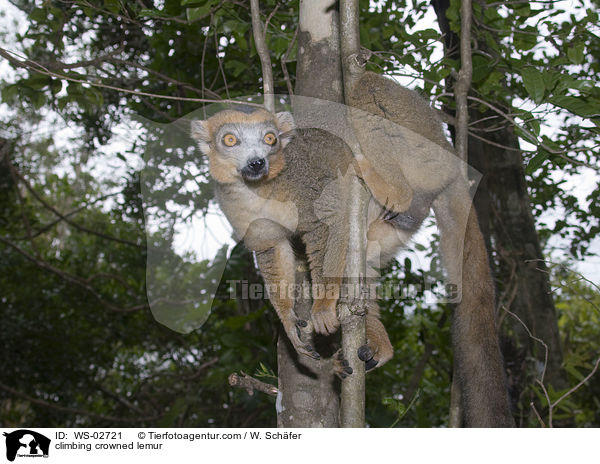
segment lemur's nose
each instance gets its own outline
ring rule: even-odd
[[[253,172],[258,173],[265,167],[265,159],[263,158],[255,158],[250,160],[249,160],[247,164],[248,166]]]

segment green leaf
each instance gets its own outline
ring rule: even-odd
[[[51,83],[51,78],[45,75],[36,73],[29,78],[21,82],[22,85],[31,88],[35,90],[40,90],[47,86],[47,85]]]
[[[537,45],[538,35],[537,29],[531,26],[528,26],[515,33],[514,44],[517,49],[521,51],[526,51],[530,50]]]
[[[46,97],[44,93],[42,92],[35,92],[31,97],[31,101],[32,103],[36,109],[40,109],[46,102]]]
[[[12,84],[2,88],[1,96],[4,103],[10,103],[18,96],[19,92],[19,85],[15,84]]]
[[[84,7],[83,9],[84,13],[87,17],[92,19],[96,16],[97,12],[92,8],[88,7]]]
[[[578,43],[568,47],[567,50],[567,56],[572,63],[578,65],[584,62],[584,43]]]
[[[233,76],[236,77],[240,76],[243,73],[248,70],[248,64],[232,59],[230,59],[224,63],[224,66],[227,71],[232,73]]]
[[[536,69],[532,67],[527,67],[522,70],[522,75],[523,81],[525,88],[529,95],[535,103],[541,103],[545,92],[545,85],[542,73]]]
[[[532,116],[531,119],[529,119],[528,123],[533,133],[537,136],[539,136],[541,127],[540,125],[540,121]]]
[[[104,7],[114,14],[118,14],[120,11],[120,5],[119,0],[104,0],[103,5],[104,3]]]
[[[138,17],[149,17],[166,18],[170,18],[171,16],[161,11],[152,9],[143,9],[138,13]]]
[[[200,19],[204,17],[210,13],[211,9],[210,3],[199,7],[189,8],[186,10],[186,14],[188,21],[192,22]]]
[[[479,55],[475,55],[472,59],[473,70],[472,77],[473,82],[475,83],[479,82],[488,77],[489,73],[489,61],[486,57]]]
[[[531,8],[528,2],[524,2],[520,4],[516,4],[514,10],[517,15],[527,18],[531,15]],[[539,10],[540,12],[544,10]]]
[[[594,104],[587,101],[581,97],[569,96],[564,95],[551,97],[549,101],[553,104],[569,111],[577,115],[588,118],[594,116],[600,116],[600,104]]]
[[[530,175],[541,166],[544,161],[549,157],[549,153],[545,151],[540,150],[529,162],[526,168],[526,173]]]
[[[29,19],[41,23],[45,22],[48,18],[46,9],[44,8],[34,8],[29,15]]]
[[[559,73],[546,70],[542,75],[543,81],[544,81],[544,85],[546,90],[551,91],[555,88],[557,83],[561,78],[561,74]]]

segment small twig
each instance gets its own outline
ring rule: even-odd
[[[27,59],[23,61],[16,59],[13,55],[17,56],[17,53],[0,48],[0,56],[4,57],[12,64],[18,67],[30,69],[38,73],[67,81],[120,92],[133,95],[143,96],[169,100],[205,103],[226,103],[239,104],[239,101],[233,100],[220,100],[200,98],[182,97],[156,94],[128,89],[98,82],[70,77],[66,75],[57,73],[49,70],[42,65],[32,60]],[[244,102],[245,105],[256,107],[262,107],[262,105],[249,102]]]
[[[266,40],[266,38],[267,30],[269,26],[269,24],[271,20],[281,6],[281,3],[278,2],[274,9],[271,12],[266,19],[264,25],[264,34]]]
[[[31,237],[26,236],[12,237],[7,237],[8,239],[13,240],[19,241],[26,240],[30,240],[37,237],[65,219],[62,218],[68,218],[93,205],[110,197],[124,193],[122,191],[119,191],[104,195],[90,201],[83,205],[73,210],[63,214],[61,218],[60,215],[58,218],[42,226],[38,229],[34,231]]]
[[[297,39],[299,28],[297,28],[291,41],[285,53],[282,57],[281,62],[282,69],[287,86],[288,90],[288,95],[294,95],[293,89],[287,68],[287,64],[289,56]]]
[[[390,425],[390,429],[391,428],[395,427],[398,423],[410,410],[413,406],[420,395],[420,390],[417,390],[406,408],[403,413],[399,414],[395,421]]]
[[[537,410],[533,401],[532,402],[531,400],[530,405],[540,424],[542,428],[546,428],[546,424],[543,421],[540,415]]]
[[[208,30],[204,39],[203,47],[202,51],[200,67],[201,79],[201,98],[205,98],[206,85],[205,84],[205,63],[206,53],[208,42]],[[207,116],[206,113],[206,105],[203,105],[202,109],[203,111],[203,116],[205,120]],[[209,27],[212,26],[213,17],[211,17],[211,23]]]
[[[138,248],[145,249],[145,245],[141,245],[132,241],[105,234],[81,225],[73,221],[60,212],[41,197],[23,175],[12,166],[10,168],[12,173],[19,179],[36,200],[42,204],[45,208],[49,210],[65,222],[79,230],[86,233],[97,236],[104,239],[113,241]]]
[[[523,322],[521,318],[517,315],[508,309],[502,304],[501,308],[516,319],[524,328],[528,334],[529,337],[534,340],[543,345],[545,351],[543,368],[540,379],[538,380],[544,389],[543,383],[547,367],[548,361],[548,357],[549,349],[547,345],[544,341],[539,338],[534,336],[527,325]]]
[[[586,167],[596,171],[600,171],[600,168],[584,162],[573,159],[565,155],[563,151],[554,149],[538,140],[537,136],[527,129],[519,124],[509,115],[494,105],[482,99],[469,95],[467,98],[476,102],[483,104],[510,122],[513,126],[518,128],[526,135],[529,142],[544,149],[546,151],[552,155],[558,156],[565,160],[574,164]]]
[[[600,286],[594,282],[588,279],[582,274],[569,268],[569,271],[575,274],[583,280],[593,286],[596,290],[600,291]],[[525,261],[526,263],[531,262],[539,262],[539,261],[550,264],[553,266],[564,266],[563,264],[543,259],[533,259],[531,260],[527,260]]]
[[[19,186],[19,182],[15,170],[11,165],[9,171],[14,184],[14,188],[16,192],[20,207],[20,210],[23,222],[30,245],[35,253],[35,254],[39,256],[39,250],[36,243],[33,239],[34,238],[30,222],[25,210],[25,202],[20,190]]]
[[[556,406],[564,399],[570,395],[578,389],[590,379],[597,371],[600,364],[600,358],[598,358],[595,363],[594,367],[590,373],[576,385],[564,394],[553,403],[551,405],[551,410]]]
[[[229,374],[228,381],[230,386],[245,389],[250,396],[254,395],[254,390],[267,394],[271,396],[276,396],[279,392],[278,388],[270,384],[266,383],[247,375],[242,370],[239,374],[235,373]]]
[[[0,242],[12,248],[20,254],[39,267],[59,276],[64,280],[72,283],[86,290],[96,298],[111,311],[120,312],[132,312],[148,308],[149,304],[142,304],[126,308],[119,307],[105,300],[98,291],[91,286],[85,281],[78,277],[63,271],[42,260],[38,259],[19,247],[15,244],[1,236],[0,237]]]
[[[201,95],[203,95],[202,89],[199,89],[187,83],[180,81],[168,76],[165,74],[135,62],[127,60],[115,58],[111,58],[107,61],[122,64],[133,67],[146,72],[155,76],[166,82],[171,83],[175,85],[191,91]],[[214,95],[217,97],[219,95]]]
[[[222,77],[225,88],[227,99],[230,99],[228,84],[221,57],[219,55],[219,43],[217,33],[217,28],[214,28],[214,35],[216,55],[217,60],[220,73]],[[214,21],[214,16],[211,16],[211,25]]]

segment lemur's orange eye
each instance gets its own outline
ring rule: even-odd
[[[277,139],[275,135],[271,131],[264,136],[264,142],[270,145],[272,145],[276,143]]]
[[[226,146],[231,147],[235,145],[237,143],[237,139],[235,135],[231,134],[226,134],[223,138],[223,142]]]

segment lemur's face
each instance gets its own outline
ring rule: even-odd
[[[257,123],[245,124],[239,123],[225,124],[219,128],[214,137],[215,147],[221,156],[226,159],[230,159],[236,166],[244,180],[255,181],[262,179],[269,173],[269,157],[276,154],[281,148],[280,135],[279,131],[271,121],[265,121]]]
[[[240,179],[247,182],[256,182],[267,177],[271,178],[278,174],[283,167],[283,157],[281,151],[289,139],[289,132],[293,127],[293,121],[290,113],[280,113],[274,115],[263,110],[248,114],[242,112],[226,110],[217,114],[205,121],[192,121],[192,137],[197,140],[201,151],[208,156],[211,166],[211,174],[218,182],[230,182]]]

